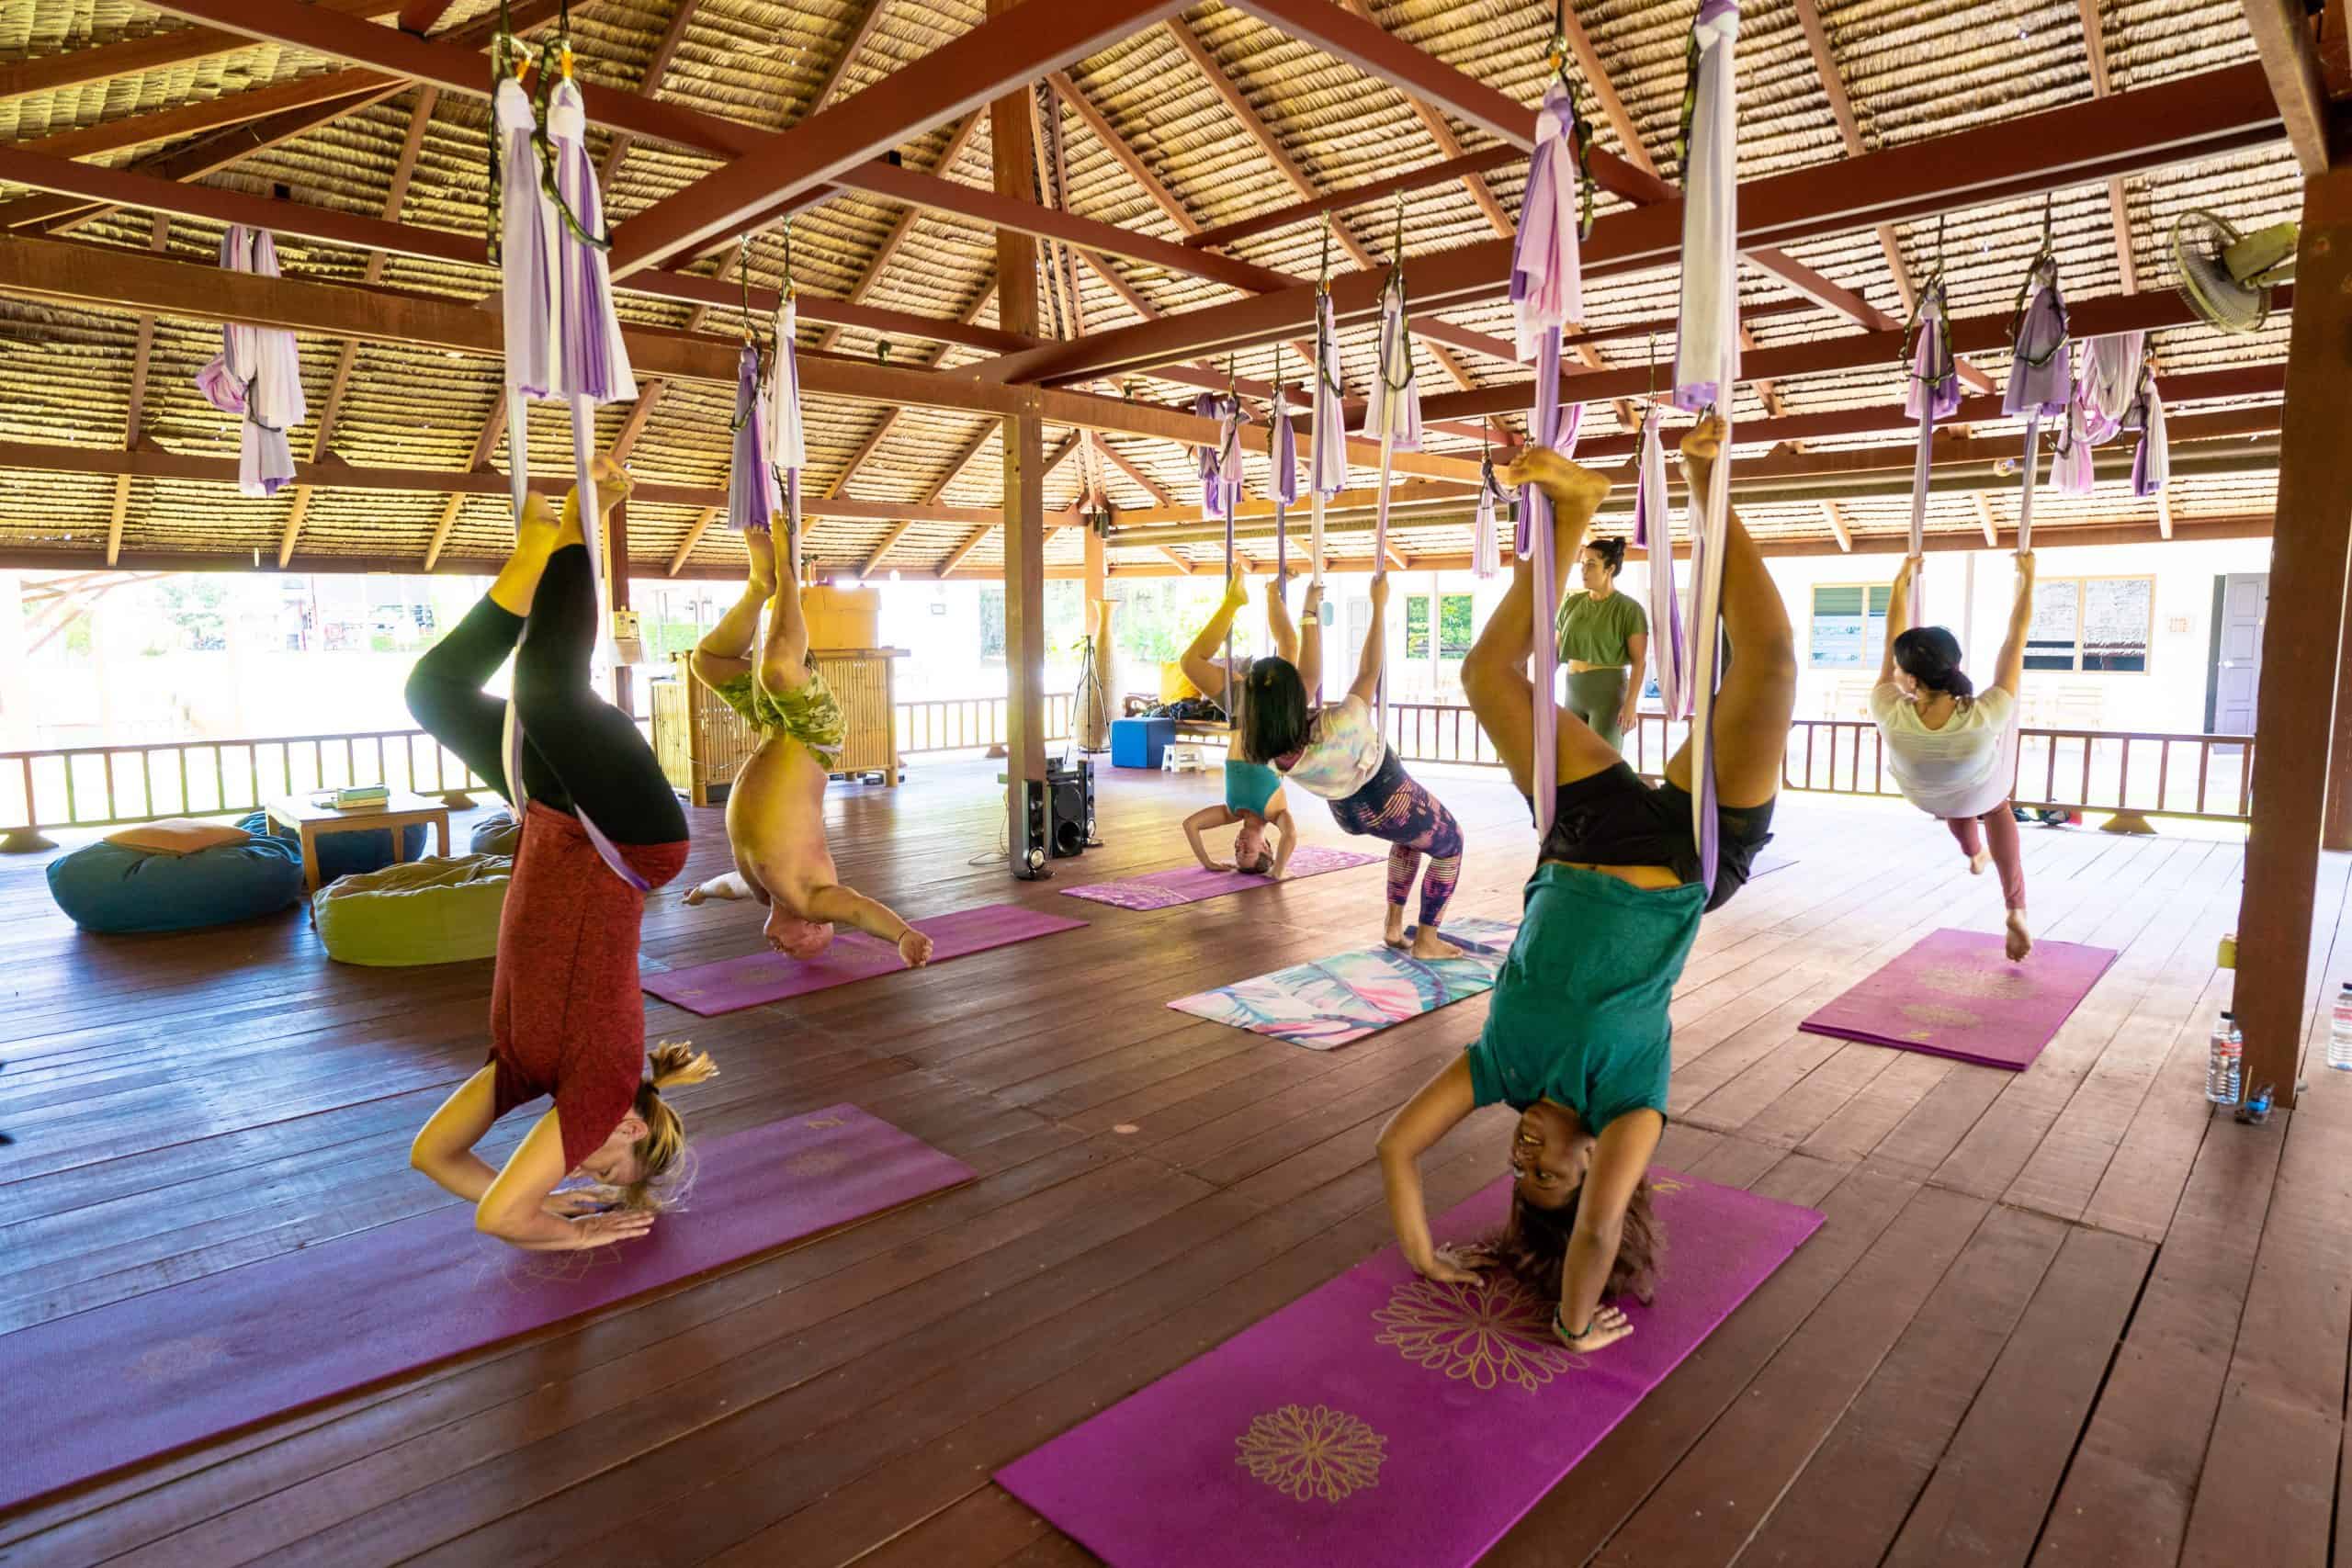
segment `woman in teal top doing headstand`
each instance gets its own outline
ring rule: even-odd
[[[1651,1297],[1660,1246],[1649,1205],[1646,1171],[1665,1128],[1670,1065],[1668,1004],[1703,914],[1740,888],[1768,832],[1797,683],[1793,640],[1782,600],[1735,512],[1730,520],[1722,589],[1723,620],[1731,652],[1714,710],[1719,865],[1712,886],[1702,882],[1691,818],[1692,764],[1687,745],[1668,762],[1664,784],[1651,787],[1575,713],[1557,712],[1555,814],[1525,892],[1524,918],[1497,981],[1483,1037],[1429,1082],[1384,1130],[1378,1145],[1390,1213],[1404,1257],[1425,1276],[1466,1282],[1469,1264],[1498,1262],[1556,1301],[1554,1329],[1574,1350],[1593,1351],[1634,1331],[1609,1296]],[[1515,1190],[1508,1224],[1485,1255],[1441,1256],[1431,1243],[1418,1157],[1476,1108],[1500,1101],[1521,1111],[1509,1155]],[[1534,786],[1533,701],[1528,664],[1538,616],[1531,568],[1524,561],[1462,670],[1464,694],[1522,793]],[[1610,482],[1546,450],[1532,449],[1514,466],[1510,482],[1540,484],[1555,507],[1555,561],[1572,558]],[[1695,507],[1705,503],[1723,428],[1710,416],[1681,445]]]
[[[1625,541],[1620,537],[1589,541],[1578,555],[1584,591],[1568,596],[1556,617],[1557,655],[1568,670],[1566,707],[1611,748],[1622,751],[1623,733],[1634,726],[1637,704],[1644,682],[1649,637],[1647,616],[1640,602],[1614,587],[1624,560]]]
[[[1233,732],[1225,770],[1225,801],[1191,815],[1182,825],[1196,860],[1207,870],[1241,872],[1283,878],[1295,844],[1296,828],[1283,794],[1281,775],[1263,761],[1245,757],[1239,707],[1250,660],[1237,660],[1235,688],[1228,696],[1222,651],[1237,614],[1247,603],[1247,590],[1238,570],[1228,579],[1226,595],[1214,615],[1181,659],[1183,673],[1207,697],[1228,701]],[[1298,637],[1277,580],[1267,582],[1268,624],[1276,656],[1295,662],[1299,653]],[[1214,859],[1201,840],[1204,831],[1238,824],[1231,860]],[[1279,842],[1270,849],[1265,839],[1272,826]]]

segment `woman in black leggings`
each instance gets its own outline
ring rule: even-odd
[[[660,1046],[648,1075],[637,960],[645,891],[672,880],[685,864],[687,831],[682,808],[634,722],[594,694],[589,671],[599,615],[574,493],[560,524],[535,496],[519,523],[515,551],[484,599],[418,663],[405,689],[417,721],[511,801],[503,745],[506,704],[481,688],[512,651],[526,811],[512,882],[503,911],[492,1004],[490,1060],[436,1111],[413,1142],[411,1162],[450,1192],[475,1203],[478,1228],[527,1249],[554,1250],[597,1246],[641,1234],[651,1224],[657,1181],[678,1163],[684,1128],[661,1091],[711,1076],[710,1060],[682,1044]],[[498,1116],[544,1094],[555,1103],[496,1171],[472,1151]],[[606,507],[626,497],[628,476],[601,457],[597,491]],[[556,1191],[571,1176],[589,1178],[602,1191]]]

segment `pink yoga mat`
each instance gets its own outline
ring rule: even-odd
[[[1194,865],[1112,883],[1063,888],[1063,895],[1134,910],[1149,910],[1188,904],[1277,884],[1269,877],[1228,872],[1214,872]],[[1287,879],[1295,880],[1371,863],[1380,857],[1356,852],[1304,846],[1295,851],[1285,871]]]
[[[695,1145],[696,1168],[685,1208],[661,1217],[648,1237],[578,1253],[523,1253],[476,1233],[471,1207],[457,1204],[0,1337],[0,1375],[21,1412],[39,1412],[39,1440],[17,1443],[0,1472],[0,1509],[404,1372],[529,1333],[972,1179],[970,1168],[846,1103]]]
[[[1503,1277],[1475,1286],[1442,1286],[1417,1277],[1392,1247],[997,1473],[999,1483],[1115,1568],[1191,1568],[1227,1563],[1260,1568],[1456,1568],[1473,1562],[1671,1371],[1823,1222],[1818,1213],[1660,1170],[1652,1173],[1669,1251],[1656,1304],[1624,1303],[1636,1332],[1589,1357],[1569,1352],[1549,1330],[1551,1308]],[[1498,1226],[1507,1207],[1507,1177],[1436,1222],[1440,1241],[1471,1241]]]
[[[647,992],[707,1018],[905,969],[896,947],[858,931],[839,931],[828,952],[815,960],[800,961],[769,951],[678,970],[645,973],[640,982]],[[1089,922],[1003,903],[910,922],[934,939],[933,964],[1084,926]]]
[[[1805,1032],[2015,1070],[2028,1067],[2118,956],[2112,950],[2057,942],[2038,942],[2026,961],[2008,962],[1999,935],[1945,929],[1933,934],[1804,1021]]]

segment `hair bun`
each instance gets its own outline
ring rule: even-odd
[[[688,1086],[717,1076],[718,1070],[710,1054],[695,1052],[689,1042],[662,1042],[650,1054],[651,1066],[650,1082],[657,1090]]]

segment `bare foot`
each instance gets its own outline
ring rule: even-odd
[[[773,596],[778,585],[778,579],[775,542],[772,534],[764,530],[748,530],[742,535],[749,558],[748,589],[763,602]]]
[[[1711,468],[1720,453],[1725,424],[1719,414],[1709,412],[1680,441],[1680,453],[1688,464]]]
[[[2032,950],[2033,942],[2027,928],[2025,910],[2009,910],[2007,919],[2006,953],[2011,962],[2023,961]]]
[[[700,906],[708,896],[704,886],[698,885],[685,891],[683,897],[683,902],[689,907]]]
[[[1402,913],[1392,907],[1392,911],[1385,931],[1383,941],[1385,945],[1393,949],[1403,950],[1407,945],[1407,941]]]
[[[1582,533],[1611,488],[1611,480],[1545,447],[1530,448],[1510,467],[1506,481],[1514,485],[1532,483],[1543,490],[1555,509],[1555,528],[1562,543],[1580,544]],[[1574,539],[1566,537],[1573,530]]]
[[[1972,875],[1981,875],[1991,863],[1992,858],[1989,852],[1980,850],[1970,856],[1969,868]]]
[[[1419,960],[1431,961],[1461,956],[1463,952],[1461,948],[1443,940],[1429,928],[1423,927],[1419,930],[1410,949],[1410,956]]]

